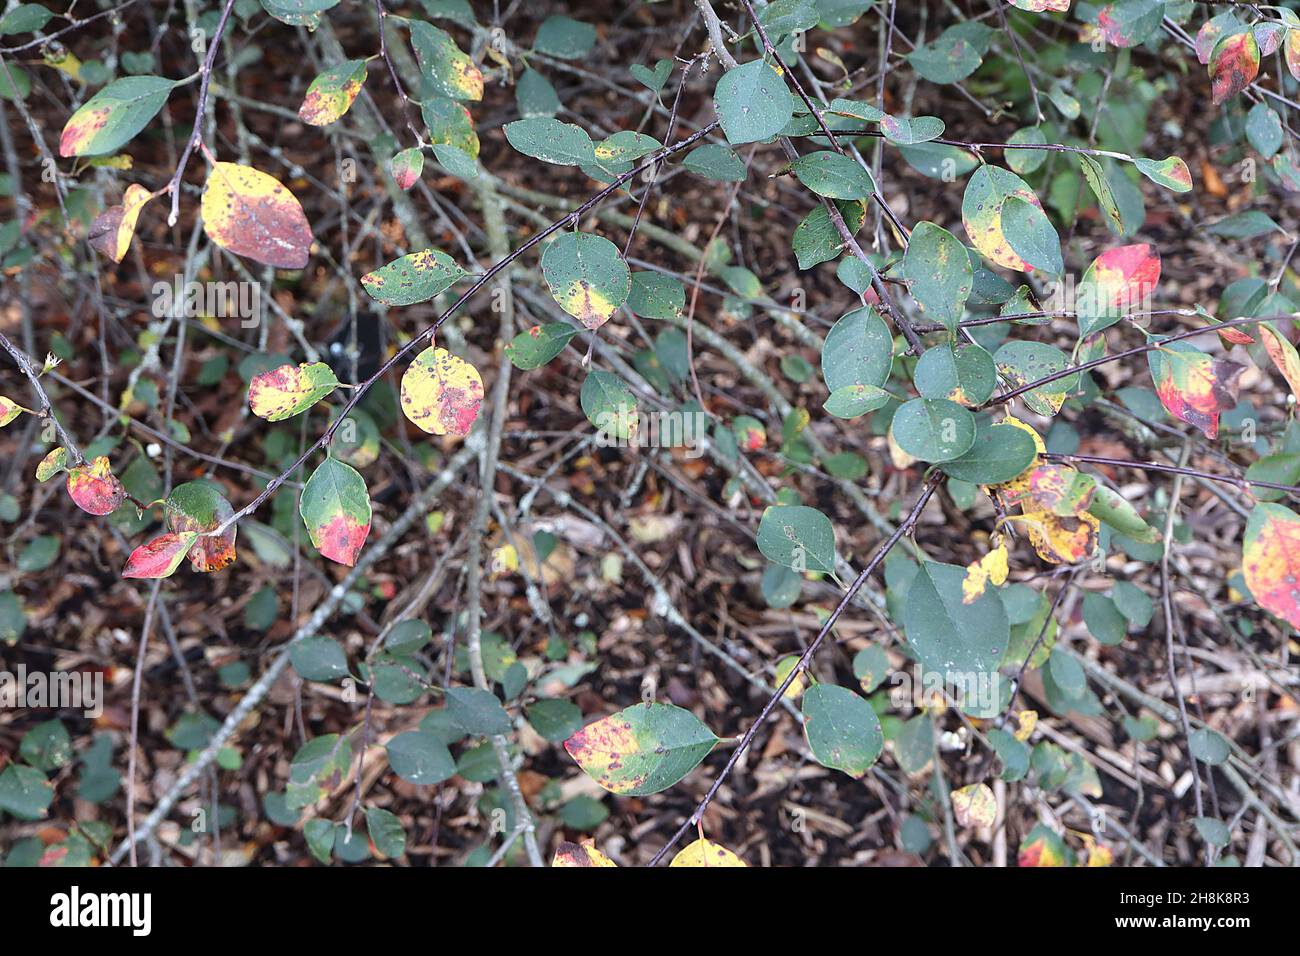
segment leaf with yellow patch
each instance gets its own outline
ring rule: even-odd
[[[1030,737],[1037,724],[1038,716],[1037,712],[1033,710],[1024,710],[1017,713],[1016,717],[1017,721],[1017,728],[1014,732],[1014,736],[1016,740],[1023,742],[1027,741]]]
[[[448,33],[423,21],[408,20],[412,46],[422,73],[436,93],[459,100],[477,101],[482,99],[484,84],[482,72],[470,57],[463,53]]]
[[[113,153],[137,135],[162,108],[177,82],[157,76],[129,76],[111,82],[80,107],[67,121],[60,138],[59,153],[61,157],[103,155]]]
[[[552,860],[552,867],[616,867],[617,865],[604,854],[591,845],[566,842],[562,842],[557,849]]]
[[[731,851],[720,845],[701,837],[678,852],[670,863],[670,867],[693,867],[697,868],[712,867],[747,867],[747,864]]]
[[[988,585],[1000,586],[1005,583],[1009,572],[1008,553],[1005,542],[999,541],[996,547],[976,561],[968,565],[962,587],[963,593],[962,604],[971,604],[985,593]]]
[[[1061,867],[1067,865],[1067,848],[1061,836],[1041,823],[1035,826],[1020,844],[1016,864],[1021,867]]]
[[[112,473],[109,458],[105,456],[98,456],[88,465],[75,467],[69,470],[66,482],[68,494],[80,509],[94,515],[106,515],[116,510],[125,498],[126,492],[120,481]]]
[[[424,431],[432,434],[462,437],[468,435],[478,414],[484,395],[482,380],[475,367],[444,349],[431,347],[421,352],[403,374],[400,393],[401,406],[408,419]]]
[[[391,306],[406,306],[427,301],[440,294],[466,276],[465,272],[447,253],[435,248],[430,248],[403,256],[361,277],[361,285],[369,295],[381,303]]]
[[[336,121],[346,113],[357,97],[366,79],[366,60],[349,60],[319,74],[310,84],[298,112],[299,118],[305,123],[315,126],[326,126]]]
[[[1139,243],[1110,249],[1093,260],[1076,292],[1076,310],[1082,338],[1115,324],[1126,314],[1146,308],[1160,277],[1162,263],[1158,252],[1151,244]]]
[[[57,474],[65,469],[67,458],[67,449],[62,446],[58,446],[45,455],[37,467],[35,474],[37,480],[43,483],[49,480]]]
[[[318,363],[286,364],[255,375],[251,379],[248,394],[249,405],[254,414],[269,421],[277,422],[300,414],[334,391],[340,384],[328,364]]]
[[[32,413],[29,410],[13,401],[6,396],[0,395],[0,427],[4,427],[14,421],[18,416],[24,412]]]
[[[952,790],[950,796],[956,821],[960,826],[986,828],[991,827],[996,819],[998,807],[994,792],[983,782]]]
[[[602,326],[628,298],[631,288],[631,273],[616,246],[607,239],[597,235],[581,233],[566,233],[549,244],[542,257],[541,265],[543,276],[554,299],[567,313],[577,318],[590,330]]]
[[[94,220],[88,232],[88,241],[99,253],[119,264],[126,254],[134,235],[139,215],[145,204],[157,195],[137,184],[130,184],[125,191],[122,204],[109,207]]]
[[[289,190],[273,177],[250,166],[219,162],[211,170],[201,202],[201,213],[206,234],[217,245],[233,253],[276,268],[301,269],[307,264],[313,237],[301,205]]]
[[[164,519],[168,530],[176,534],[199,533],[188,554],[192,569],[201,572],[215,572],[223,569],[235,561],[237,526],[232,524],[217,534],[213,534],[235,514],[228,500],[208,481],[198,480],[176,486],[164,503]]]
[[[564,744],[566,750],[586,774],[606,790],[619,795],[642,796],[659,792],[675,784],[698,765],[717,743],[718,738],[689,711],[673,705],[650,703],[636,705],[590,724],[573,734]]]
[[[1231,361],[1215,358],[1198,350],[1185,342],[1177,341],[1148,352],[1148,361],[1157,393],[1164,407],[1175,417],[1198,428],[1211,440],[1217,438],[1220,413],[1235,407],[1238,399],[1238,379],[1245,367]]]
[[[1292,343],[1270,322],[1264,322],[1259,325],[1266,351],[1275,365],[1285,378],[1294,395],[1300,400],[1300,356]]]
[[[1004,201],[1013,196],[1041,209],[1041,202],[1030,186],[1015,174],[996,166],[981,165],[971,177],[964,193],[962,205],[962,221],[968,238],[977,251],[996,265],[1019,271],[1028,271],[1031,267],[1020,255],[1013,251],[1003,230],[1002,217]]]
[[[1295,627],[1300,628],[1300,517],[1284,506],[1271,503],[1259,503],[1252,512],[1243,539],[1243,573],[1247,587],[1261,607]]]

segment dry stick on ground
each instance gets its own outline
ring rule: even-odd
[[[569,224],[576,224],[585,214],[619,189],[629,180],[666,158],[688,147],[713,132],[719,125],[716,120],[677,143],[658,150],[638,166],[623,174],[572,211],[535,234],[506,256],[493,264],[436,320],[398,349],[368,378],[352,389],[350,397],[321,436],[304,451],[291,465],[268,483],[265,489],[250,502],[205,536],[217,536],[255,511],[319,449],[329,444],[338,428],[369,391],[371,387],[407,356],[425,343],[471,298],[526,252]]]
[[[141,840],[148,838],[181,797],[239,730],[246,719],[260,704],[290,662],[290,651],[295,642],[317,633],[373,564],[380,560],[415,523],[432,508],[438,497],[480,451],[485,438],[481,429],[476,429],[467,438],[463,446],[399,516],[381,538],[363,551],[356,564],[341,581],[336,584],[289,640],[280,646],[276,658],[244,695],[210,739],[207,745],[175,780],[131,838]],[[127,853],[130,841],[123,841],[112,854],[111,862],[118,863]]]
[[[902,537],[912,529],[943,477],[942,473],[936,471],[926,481],[913,509],[892,534],[880,547],[849,587],[814,639],[745,733],[726,764],[696,809],[652,859],[649,865],[656,866],[689,829],[701,820],[706,809],[751,743],[758,730],[781,700],[789,687],[809,666],[814,655],[839,618],[871,575]]]

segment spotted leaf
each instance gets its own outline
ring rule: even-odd
[[[335,390],[340,384],[329,366],[324,363],[286,364],[253,376],[248,391],[249,405],[254,414],[269,421],[276,422],[298,415]]]
[[[270,175],[248,166],[219,162],[214,165],[207,182],[201,204],[205,232],[215,244],[233,253],[276,268],[301,269],[306,265],[313,237],[301,205],[289,190]]]
[[[35,474],[37,480],[43,483],[65,469],[67,458],[67,450],[62,446],[58,446],[45,455],[43,459],[38,464]]]
[[[313,545],[328,559],[349,567],[353,566],[370,530],[372,509],[364,479],[353,467],[333,458],[327,458],[310,476],[303,488],[299,508]]]
[[[481,377],[475,367],[444,349],[431,347],[421,352],[402,376],[400,395],[402,408],[408,419],[418,427],[431,434],[463,437],[468,434],[478,414],[484,393]]]
[[[214,533],[235,514],[228,500],[209,482],[200,480],[178,485],[164,501],[164,519],[168,530],[176,534],[197,532],[199,536],[187,553],[193,570],[201,572],[215,572],[223,569],[235,560],[237,527],[233,524],[218,533]]]
[[[1253,33],[1248,31],[1221,39],[1214,48],[1209,63],[1209,74],[1212,79],[1212,99],[1215,105],[1219,105],[1246,89],[1254,80],[1258,74],[1260,66],[1260,49]]]
[[[145,204],[156,195],[138,184],[130,184],[125,191],[122,204],[109,207],[94,220],[88,232],[88,242],[100,253],[116,263],[121,262],[128,250],[135,231],[138,218]]]
[[[70,117],[61,134],[59,152],[62,157],[105,155],[116,151],[137,135],[161,109],[176,82],[158,76],[130,76],[111,82],[89,100]]]
[[[1215,358],[1179,340],[1148,352],[1148,360],[1157,394],[1165,408],[1177,418],[1200,429],[1209,440],[1217,438],[1220,413],[1235,407],[1238,396],[1238,379],[1245,367],[1231,361]]]
[[[562,842],[557,849],[552,860],[552,867],[616,867],[617,865],[604,854],[591,845],[566,842]]]
[[[1011,247],[1003,230],[1002,215],[1004,203],[1008,197],[1015,196],[1041,209],[1041,202],[1026,182],[1015,174],[996,166],[983,165],[970,177],[963,197],[962,210],[963,225],[968,237],[978,252],[997,265],[1018,271],[1026,271],[1031,267]]]
[[[936,224],[922,221],[915,228],[904,257],[904,270],[911,294],[924,311],[951,331],[956,331],[973,287],[973,272],[970,257],[966,249],[954,235]]]
[[[1246,584],[1257,603],[1266,610],[1289,623],[1293,627],[1300,628],[1300,516],[1280,504],[1262,503],[1256,506],[1249,519],[1243,540],[1243,573]]]
[[[197,532],[166,533],[133,550],[122,572],[123,578],[138,578],[151,579],[168,577],[175,571],[198,539]]]
[[[364,276],[359,281],[370,296],[388,306],[406,306],[427,301],[442,293],[467,274],[450,256],[438,249],[431,248],[403,256]]]
[[[1113,325],[1125,314],[1145,308],[1160,278],[1161,264],[1159,253],[1153,246],[1144,243],[1124,246],[1109,250],[1093,260],[1076,291],[1076,309],[1082,338]]]
[[[1071,0],[1007,0],[1012,6],[1030,12],[1068,12]]]
[[[555,300],[567,313],[577,318],[590,330],[602,326],[628,298],[631,288],[631,274],[616,245],[601,236],[582,233],[565,233],[548,246],[541,259],[542,274]]]
[[[298,112],[299,118],[305,123],[315,126],[326,126],[340,119],[350,108],[361,90],[366,78],[366,60],[349,60],[319,74],[310,84]]]
[[[99,455],[90,464],[70,469],[66,480],[67,492],[77,506],[88,513],[95,515],[106,515],[116,510],[125,498],[126,492],[120,481],[113,475],[108,457]]]
[[[462,52],[448,33],[423,21],[408,21],[412,45],[422,73],[437,94],[460,100],[478,101],[482,99],[484,84],[483,76],[479,68],[469,56]]]
[[[611,793],[629,796],[643,796],[667,789],[696,767],[712,749],[718,740],[691,712],[673,705],[649,703],[636,705],[590,724],[573,734],[564,744],[566,750],[586,774]]]
[[[720,845],[703,838],[700,838],[688,845],[675,855],[669,867],[693,867],[697,868],[716,867],[744,867],[748,865],[731,851]]]

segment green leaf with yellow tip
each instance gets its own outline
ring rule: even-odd
[[[454,39],[447,32],[422,21],[408,21],[412,46],[422,73],[437,93],[454,99],[475,101],[482,100],[484,85],[482,72],[472,59],[459,49]]]
[[[584,772],[606,790],[623,796],[643,796],[659,792],[675,784],[698,765],[717,743],[718,738],[688,710],[669,704],[649,703],[636,705],[587,725],[564,742],[565,749]]]

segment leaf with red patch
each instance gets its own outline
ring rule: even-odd
[[[412,147],[401,151],[394,155],[391,164],[391,170],[395,181],[399,188],[404,191],[408,190],[418,181],[424,167],[424,155],[420,148]]]
[[[1209,65],[1209,74],[1212,79],[1212,100],[1215,105],[1219,105],[1248,88],[1258,74],[1260,66],[1260,50],[1254,35],[1249,31],[1220,39],[1214,48]]]
[[[192,569],[201,572],[214,572],[225,568],[235,560],[237,527],[233,524],[216,534],[211,533],[222,527],[234,514],[234,510],[226,498],[210,482],[199,480],[176,486],[164,503],[164,521],[169,530],[178,534],[197,532],[198,538],[188,553]]]
[[[307,264],[313,236],[300,203],[286,187],[269,175],[249,166],[219,162],[212,167],[201,203],[201,213],[206,234],[217,245],[233,253],[276,268],[301,269]]]
[[[1215,358],[1198,350],[1185,342],[1180,341],[1163,345],[1147,353],[1149,365],[1157,393],[1164,407],[1177,418],[1200,429],[1209,440],[1217,438],[1220,413],[1235,407],[1238,399],[1238,379],[1245,367],[1231,361]]]
[[[328,364],[318,363],[286,364],[253,376],[248,391],[249,405],[254,414],[269,421],[277,422],[300,414],[334,391],[340,384]]]
[[[1148,243],[1123,246],[1108,250],[1094,260],[1086,272],[1076,293],[1077,313],[1081,337],[1085,337],[1113,325],[1125,315],[1143,308],[1149,300],[1160,277],[1161,263],[1158,251]]]
[[[1017,865],[1021,867],[1060,867],[1068,865],[1068,849],[1061,836],[1041,823],[1035,826],[1021,843],[1018,850]]]
[[[419,428],[432,434],[462,437],[467,436],[478,414],[484,394],[481,377],[474,366],[441,348],[428,348],[419,354],[402,376],[400,394],[401,406],[408,419]]]
[[[1295,627],[1300,627],[1300,516],[1280,504],[1262,503],[1256,506],[1249,519],[1243,540],[1242,562],[1245,582],[1255,600],[1261,607]]]
[[[659,792],[675,784],[698,765],[719,740],[691,712],[674,705],[651,703],[636,705],[585,726],[565,741],[564,747],[586,774],[608,791],[621,795],[642,796]]]
[[[66,487],[69,495],[77,506],[88,513],[95,515],[109,515],[121,505],[126,493],[120,481],[112,473],[109,459],[105,456],[98,456],[90,464],[72,468],[68,473]]]
[[[13,421],[22,413],[31,411],[4,396],[0,394],[0,427],[4,427]]]
[[[80,107],[68,120],[61,134],[59,152],[61,157],[103,155],[115,152],[138,134],[163,107],[177,81],[155,76],[129,76],[111,82]]]
[[[300,512],[313,544],[325,558],[350,567],[353,566],[370,530],[372,511],[365,481],[354,468],[334,458],[327,458],[309,477],[302,491],[300,502]]]
[[[1292,28],[1287,31],[1283,44],[1283,48],[1286,62],[1289,71],[1295,79],[1300,80],[1300,29]]]
[[[309,85],[298,113],[299,117],[303,122],[316,126],[326,126],[336,121],[346,113],[357,97],[366,79],[366,60],[348,60],[319,74]]]
[[[199,537],[195,531],[182,533],[166,533],[135,549],[129,557],[122,573],[123,578],[135,578],[152,579],[169,577],[176,569]]]

